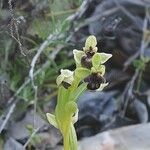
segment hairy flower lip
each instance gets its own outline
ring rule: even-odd
[[[100,88],[101,84],[104,84],[106,81],[104,77],[102,76],[101,75],[101,74],[97,72],[98,73],[92,73],[88,76],[84,78],[84,82],[87,82],[88,83],[87,88],[88,89],[92,90],[96,90]]]
[[[92,57],[89,57],[85,55],[81,58],[81,63],[82,67],[84,67],[88,69],[91,69],[92,65]]]

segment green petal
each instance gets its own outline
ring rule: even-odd
[[[75,72],[75,76],[76,76],[82,80],[84,78],[90,74],[92,72],[90,70],[82,67],[80,67],[76,69]]]
[[[99,54],[101,53],[95,53],[93,57],[92,58],[92,64],[94,68],[98,68],[100,66],[101,62],[101,58]]]
[[[101,60],[100,59],[101,64],[105,63],[106,61],[112,57],[112,55],[111,54],[103,53],[97,53],[99,56]]]
[[[90,47],[94,48],[95,46],[96,48],[97,42],[96,37],[93,35],[89,36],[86,40],[85,44],[85,48],[88,49]]]
[[[91,72],[93,73],[97,73],[98,72],[103,76],[105,73],[105,68],[107,68],[103,65],[100,65],[100,66],[96,68],[94,67],[91,68]]]
[[[84,57],[82,56],[86,54],[82,51],[76,50],[77,49],[73,50],[74,58],[77,65],[81,65],[81,58]]]
[[[97,70],[97,71],[101,73],[102,77],[105,73],[105,71],[106,67],[104,65],[100,65]]]
[[[49,113],[46,113],[46,116],[50,124],[54,126],[55,128],[59,128],[58,127],[56,120],[56,117],[53,115]]]
[[[95,91],[102,91],[108,84],[109,83],[104,83],[100,85],[100,88]]]

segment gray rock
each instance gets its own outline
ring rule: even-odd
[[[8,130],[8,134],[12,137],[17,140],[24,139],[28,137],[29,137],[29,132],[27,128],[28,124],[29,125],[33,126],[33,121],[35,117],[35,129],[38,129],[44,126],[44,125],[48,125],[48,123],[46,123],[37,113],[34,117],[33,110],[30,111],[28,111],[25,116],[21,121],[16,122],[10,126]]]
[[[149,150],[150,148],[150,141],[149,143],[150,137],[150,133],[149,135],[150,127],[150,123],[146,124],[143,124],[130,126],[108,131],[98,134],[95,136],[88,138],[86,138],[79,143],[79,150],[118,150]]]
[[[4,145],[4,149],[2,150],[25,150],[21,144],[13,139],[14,138],[9,138]]]

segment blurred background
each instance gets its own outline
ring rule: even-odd
[[[89,35],[95,35],[98,41],[98,46],[99,52],[111,53],[114,56],[106,63],[107,68],[105,76],[110,85],[102,92],[94,92],[88,91],[83,94],[78,101],[79,110],[79,120],[75,125],[79,141],[96,135],[114,128],[119,132],[120,127],[138,124],[142,126],[144,123],[149,127],[150,115],[150,0],[0,0],[0,134],[0,149],[9,150],[56,150],[61,149],[62,142],[62,138],[58,130],[48,124],[45,114],[49,112],[53,113],[56,103],[57,91],[58,89],[55,81],[62,68],[68,68],[73,70],[75,67],[72,50],[76,48],[80,50]],[[109,148],[106,150],[113,150]]]

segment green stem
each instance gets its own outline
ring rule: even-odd
[[[69,146],[70,148],[69,141],[69,134],[67,133],[63,136],[63,140],[64,150],[70,150],[70,149]]]
[[[70,134],[69,138],[71,147],[71,150],[77,150],[78,145],[77,142],[77,138],[75,129],[73,124],[71,123],[70,133],[69,136]]]
[[[68,132],[65,133],[63,137],[64,141],[64,150],[77,150],[77,138],[76,134],[75,129],[72,123],[71,122],[70,130],[69,128]]]

